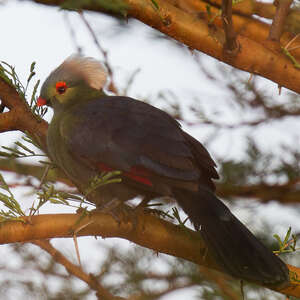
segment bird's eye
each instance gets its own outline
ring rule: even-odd
[[[62,81],[60,81],[56,83],[56,91],[60,94],[64,94],[67,89],[67,87],[66,82]]]

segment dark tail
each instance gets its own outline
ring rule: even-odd
[[[286,265],[257,239],[230,211],[212,192],[202,187],[197,193],[188,191],[177,190],[175,195],[176,199],[179,204],[187,214],[197,230],[200,230],[210,252],[218,264],[224,271],[233,276],[238,278],[262,283],[268,285],[283,283],[289,280],[289,273]]]

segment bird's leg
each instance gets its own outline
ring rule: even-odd
[[[121,204],[124,204],[118,198],[114,198],[108,202],[101,205],[102,206],[97,206],[97,210],[99,210],[104,213],[110,213],[121,206]]]
[[[133,230],[137,227],[138,223],[138,216],[141,212],[142,213],[153,211],[147,208],[147,203],[153,198],[145,196],[142,200],[135,208],[133,208],[121,201],[117,198],[114,198],[108,202],[102,205],[97,207],[97,210],[100,210],[101,212],[110,214],[114,219],[114,220],[120,224],[122,220],[126,222],[126,221],[131,220],[133,225]]]
[[[120,207],[123,203],[117,198],[114,198],[109,201],[110,202],[105,203],[100,206],[97,206],[96,210],[100,211],[104,213],[110,214],[116,222],[120,225],[121,221],[120,214]]]
[[[150,208],[152,206],[147,204],[154,198],[146,195],[142,200],[134,209],[134,210],[136,213],[137,214],[142,213],[155,214],[159,214],[159,216],[162,212],[156,209]]]
[[[134,210],[131,207],[127,205],[122,201],[117,198],[113,198],[113,199],[106,203],[100,206],[97,206],[96,210],[97,210],[104,213],[110,214],[116,222],[120,225],[121,221],[128,221],[129,217],[135,215],[133,214]]]
[[[158,209],[152,208],[151,207],[155,205],[156,206],[161,205],[163,204],[158,204],[148,205],[148,203],[155,197],[149,196],[145,196],[142,200],[134,209],[134,211],[138,213],[142,213],[155,214],[159,216],[165,216],[165,213],[162,211]]]
[[[151,198],[147,196],[145,196],[139,204],[135,207],[135,211],[138,211],[145,210],[145,207],[146,209],[148,204],[151,200]]]

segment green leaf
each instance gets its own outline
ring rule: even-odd
[[[40,149],[40,145],[35,142],[30,136],[28,132],[24,132],[26,133],[26,136],[23,136],[22,139],[27,142]]]
[[[17,149],[4,146],[1,147],[4,149],[10,151],[15,154],[19,157],[20,156],[26,156],[26,155],[25,153],[18,150]]]
[[[38,80],[35,85],[33,89],[33,91],[30,102],[30,106],[32,109],[32,107],[35,102],[36,95],[38,87],[40,83],[40,80]]]
[[[5,190],[9,192],[10,192],[9,186],[8,186],[1,173],[0,174],[0,187]]]
[[[2,202],[9,210],[8,212],[4,212],[6,213],[1,215],[3,216],[6,214],[6,215],[10,215],[15,217],[24,216],[25,216],[25,214],[22,210],[18,202],[14,197],[14,196],[10,190],[9,186],[8,186],[3,177],[1,173],[0,175],[0,187],[9,193],[9,196],[3,193],[0,193],[0,202]]]
[[[119,183],[123,180],[120,178],[115,178],[115,176],[117,176],[121,174],[123,172],[115,170],[117,171],[105,172],[103,172],[100,174],[91,179],[88,187],[84,193],[85,197],[89,194],[94,191],[101,186],[106,185],[104,184]]]
[[[52,198],[49,198],[49,201],[54,204],[67,204],[68,202],[67,201],[63,201],[59,199],[54,198],[50,197]]]
[[[34,70],[36,63],[37,62],[32,62],[31,66],[30,67],[30,72],[32,73]]]
[[[159,6],[157,2],[155,0],[151,0],[152,3],[156,9],[157,10],[159,10]]]
[[[15,144],[24,150],[32,154],[33,155],[35,155],[35,152],[30,149],[21,143],[17,141],[16,143],[15,141]]]
[[[283,245],[283,244],[279,236],[280,235],[274,234],[273,236],[277,241],[279,245],[279,248],[282,249]]]
[[[283,52],[292,62],[295,68],[300,69],[300,64],[295,58],[286,48],[283,47],[281,48]]]
[[[27,80],[27,82],[28,84],[33,77],[34,76],[37,74],[34,72],[30,73],[30,74]]]
[[[291,227],[289,227],[289,228],[284,239],[283,243],[284,247],[288,242],[291,234]]]
[[[11,153],[0,151],[0,156],[5,157],[11,158],[15,158],[20,157],[18,155]]]

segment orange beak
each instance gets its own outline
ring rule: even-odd
[[[43,106],[47,104],[47,100],[46,100],[43,98],[39,97],[37,100],[37,106],[39,107]]]

